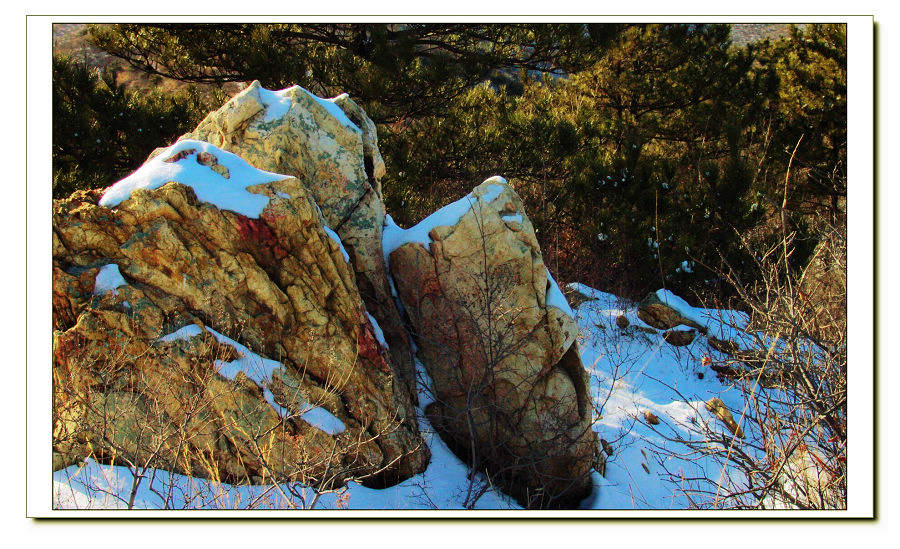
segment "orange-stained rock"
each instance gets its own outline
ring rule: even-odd
[[[475,189],[464,201],[451,204],[409,231],[391,227],[389,266],[405,309],[410,319],[422,361],[433,381],[436,401],[426,409],[429,419],[444,439],[461,457],[488,471],[492,480],[528,507],[566,507],[575,505],[591,491],[590,473],[598,442],[591,428],[592,414],[587,379],[575,342],[577,328],[569,307],[546,268],[533,229],[517,193],[501,178],[491,178]]]
[[[62,467],[91,455],[118,463],[151,461],[151,466],[236,483],[291,479],[309,484],[334,485],[356,477],[372,487],[395,483],[424,470],[430,455],[419,433],[407,387],[391,368],[386,351],[376,342],[352,271],[337,244],[325,231],[323,219],[303,182],[291,177],[246,188],[270,199],[258,220],[199,201],[193,189],[173,181],[154,190],[138,190],[113,209],[98,205],[100,191],[81,191],[53,204],[54,466]],[[260,381],[247,374],[224,375],[223,364],[247,357],[277,361],[270,378]],[[320,407],[343,424],[344,429],[331,434],[300,416],[312,406]],[[125,284],[96,295],[94,282],[101,266],[116,264]],[[192,324],[197,335],[168,342],[159,339]],[[239,344],[222,343],[213,331]],[[205,157],[206,167],[220,165]]]
[[[415,372],[410,344],[392,297],[381,250],[382,235],[385,213],[380,180],[386,170],[379,151],[375,126],[363,110],[345,94],[332,99],[322,99],[297,86],[276,92],[261,87],[257,80],[219,108],[207,116],[194,131],[182,137],[202,140],[240,156],[258,169],[298,177],[321,208],[327,224],[338,233],[352,260],[357,282],[367,308],[383,330],[389,349],[390,363],[407,384],[411,395],[415,399]]]

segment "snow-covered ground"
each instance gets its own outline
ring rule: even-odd
[[[594,472],[595,493],[581,504],[583,509],[689,509],[690,503],[679,489],[679,478],[689,479],[701,475],[715,479],[726,473],[710,458],[678,459],[679,448],[665,439],[690,436],[691,427],[711,418],[702,403],[716,395],[730,408],[740,410],[743,401],[737,390],[721,382],[700,360],[708,351],[701,336],[686,347],[674,347],[664,342],[660,333],[645,332],[646,325],[637,318],[636,308],[613,296],[579,285],[577,290],[592,297],[573,310],[581,331],[579,343],[583,363],[590,373],[595,419],[593,429],[612,446],[613,454],[608,459],[605,477]],[[461,463],[434,432],[423,412],[431,401],[430,380],[419,362],[419,424],[433,456],[426,472],[382,491],[351,483],[341,491],[317,495],[312,488],[304,488],[295,497],[283,486],[232,486],[146,469],[131,502],[134,508],[245,509],[297,508],[342,509],[465,509],[470,487],[482,480]],[[135,478],[126,467],[108,467],[89,460],[81,466],[73,466],[53,473],[55,508],[99,509],[128,507]],[[232,363],[217,365],[225,375],[234,376],[239,369],[263,386],[280,363],[259,357],[241,345],[213,332],[219,340],[233,346],[242,357]],[[513,499],[490,490],[471,506],[476,509],[519,509]],[[723,316],[720,312],[692,309],[688,312],[701,320]],[[630,321],[629,329],[619,330],[614,319],[621,314]],[[191,326],[167,339],[197,336]],[[649,411],[661,421],[651,428],[643,417]],[[314,424],[316,418],[303,418]]]
[[[677,457],[685,448],[666,439],[678,438],[691,439],[691,433],[706,421],[715,429],[724,430],[705,409],[704,402],[718,396],[730,409],[740,409],[744,401],[738,390],[718,380],[714,372],[701,362],[709,351],[702,336],[685,347],[675,347],[663,341],[662,334],[645,332],[649,327],[637,317],[636,305],[626,303],[615,296],[578,285],[578,291],[594,298],[577,306],[576,317],[581,333],[580,345],[582,362],[591,375],[591,389],[595,412],[594,430],[613,447],[613,455],[608,458],[605,477],[594,472],[594,481],[598,489],[594,500],[584,503],[595,509],[688,509],[690,503],[673,480],[682,477],[689,479],[701,476],[715,479],[724,473],[712,458],[699,459],[694,455],[685,460]],[[731,311],[709,311],[693,308],[681,301],[683,312],[707,321],[735,316]],[[661,423],[651,427],[644,418],[644,412],[652,412]],[[622,330],[616,326],[616,316],[628,318],[629,328]]]

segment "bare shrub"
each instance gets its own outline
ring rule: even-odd
[[[258,384],[242,372],[230,379],[221,373],[220,365],[243,357],[236,349],[203,330],[202,335],[157,348],[151,345],[142,356],[131,356],[123,349],[111,355],[96,345],[66,361],[66,368],[54,368],[54,470],[68,466],[76,455],[78,467],[71,474],[55,500],[61,506],[79,506],[76,490],[86,495],[91,505],[129,509],[141,504],[160,509],[265,509],[269,508],[308,509],[326,506],[348,506],[348,481],[364,482],[384,472],[396,462],[380,463],[375,441],[401,426],[399,417],[380,430],[371,426],[327,436],[302,418],[308,411],[329,405],[323,390],[318,399],[276,374],[269,382]],[[326,385],[337,392],[347,379],[329,378]],[[176,353],[179,358],[162,360],[159,353]]]
[[[794,234],[789,233],[769,248],[753,254],[759,282],[747,283],[732,269],[725,268],[720,275],[734,288],[750,318],[749,326],[730,326],[736,334],[740,330],[739,341],[710,339],[711,367],[742,393],[743,407],[724,412],[718,404],[708,402],[705,410],[693,403],[696,413],[691,424],[680,426],[690,434],[667,425],[655,430],[667,440],[680,443],[683,452],[659,447],[660,462],[673,482],[697,508],[740,508],[845,509],[847,502],[847,396],[846,229],[823,224],[821,239],[812,261],[798,272],[791,265]],[[717,470],[687,477],[665,464],[671,458],[685,462],[706,456],[718,464]],[[753,250],[749,241],[744,240],[747,251]]]

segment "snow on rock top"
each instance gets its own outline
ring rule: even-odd
[[[656,290],[656,295],[661,301],[677,311],[685,318],[703,325],[703,320],[701,317],[684,299],[665,289]]]
[[[283,117],[290,109],[292,104],[291,95],[298,92],[306,94],[327,111],[332,116],[345,126],[361,134],[360,129],[334,101],[347,95],[342,94],[330,99],[322,98],[297,85],[281,90],[273,91],[262,87],[258,87],[260,100],[266,108],[265,121],[270,122]]]
[[[652,327],[641,320],[638,315],[636,308],[613,294],[600,291],[580,283],[570,283],[566,287],[588,297],[592,303],[590,309],[592,315],[601,315],[613,320],[619,316],[623,316],[628,320],[630,325],[635,325],[645,328],[652,329]],[[576,319],[579,324],[582,324],[583,318],[580,314]]]
[[[493,176],[482,183],[490,183],[485,193],[477,197],[471,193],[456,201],[436,211],[414,226],[408,229],[403,229],[397,225],[389,215],[385,215],[385,223],[382,240],[385,264],[389,265],[389,254],[406,243],[417,242],[426,247],[432,242],[429,233],[434,227],[456,225],[478,200],[489,203],[495,200],[504,190],[507,182],[503,177]]]
[[[251,351],[246,347],[208,327],[206,328],[220,343],[229,345],[237,351],[239,357],[233,361],[227,362],[215,359],[214,364],[221,375],[233,380],[240,371],[263,389],[264,398],[281,417],[287,417],[291,415],[289,411],[277,404],[271,391],[268,387],[271,383],[274,373],[283,366],[280,362],[263,357]],[[306,403],[300,417],[309,424],[331,435],[343,432],[346,428],[342,421],[323,408]],[[192,324],[183,327],[176,331],[160,338],[160,342],[170,342],[176,340],[186,340],[201,334],[202,330],[199,326]]]
[[[127,285],[127,283],[120,273],[118,265],[114,264],[107,264],[100,268],[96,276],[94,289],[93,290],[93,295],[102,295],[111,291],[115,294],[117,294],[116,288],[120,286]]]
[[[266,107],[265,118],[266,123],[283,117],[289,110],[291,105],[291,100],[287,93],[293,90],[296,86],[276,91],[260,87],[259,90],[259,95],[261,103]]]
[[[140,189],[156,189],[169,182],[175,182],[191,187],[200,201],[212,204],[220,209],[232,211],[250,218],[258,218],[269,202],[268,196],[247,191],[247,187],[289,178],[288,176],[264,171],[252,166],[238,156],[202,141],[185,140],[176,143],[143,165],[137,171],[109,187],[99,201],[99,205],[110,208],[114,208],[129,198],[134,191]]]
[[[743,331],[749,323],[749,319],[746,314],[739,311],[695,308],[688,304],[684,299],[665,289],[656,290],[656,295],[659,300],[678,312],[684,318],[706,328],[709,334],[722,339],[741,340],[745,339],[748,335]]]

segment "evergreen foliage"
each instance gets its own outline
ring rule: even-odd
[[[126,90],[124,85],[117,84],[115,72],[109,71],[98,72],[68,58],[54,57],[53,62],[53,197],[58,198],[68,196],[73,190],[104,187],[127,175],[141,165],[156,147],[165,146],[192,129],[205,113],[206,105],[196,92],[172,96],[155,90],[137,92]]]
[[[793,28],[788,39],[735,47],[727,24],[421,24],[133,24],[93,26],[89,31],[93,43],[142,71],[186,82],[219,84],[257,79],[274,90],[296,84],[325,97],[347,91],[378,124],[379,141],[388,169],[383,184],[388,209],[400,224],[413,224],[491,175],[504,174],[522,195],[551,269],[564,281],[577,280],[633,299],[662,286],[689,297],[727,298],[728,286],[715,275],[724,271],[752,274],[756,255],[740,242],[747,237],[761,253],[789,232],[794,235],[793,266],[801,268],[820,239],[818,225],[824,218],[833,228],[844,218],[846,187],[846,26],[830,24]],[[62,195],[74,186],[68,172],[76,165],[82,186],[103,186],[135,167],[153,147],[164,145],[192,127],[197,116],[186,98],[130,95],[104,76],[94,79],[63,62],[54,72],[54,168]]]
[[[571,72],[584,66],[596,49],[614,35],[616,26],[573,24],[401,24],[333,24],[125,24],[91,27],[91,36],[97,46],[144,71],[187,82],[219,83],[259,80],[264,87],[278,89],[296,84],[328,97],[347,92],[379,123],[441,113],[452,99],[491,76],[502,78],[496,69],[523,69],[542,72]]]

